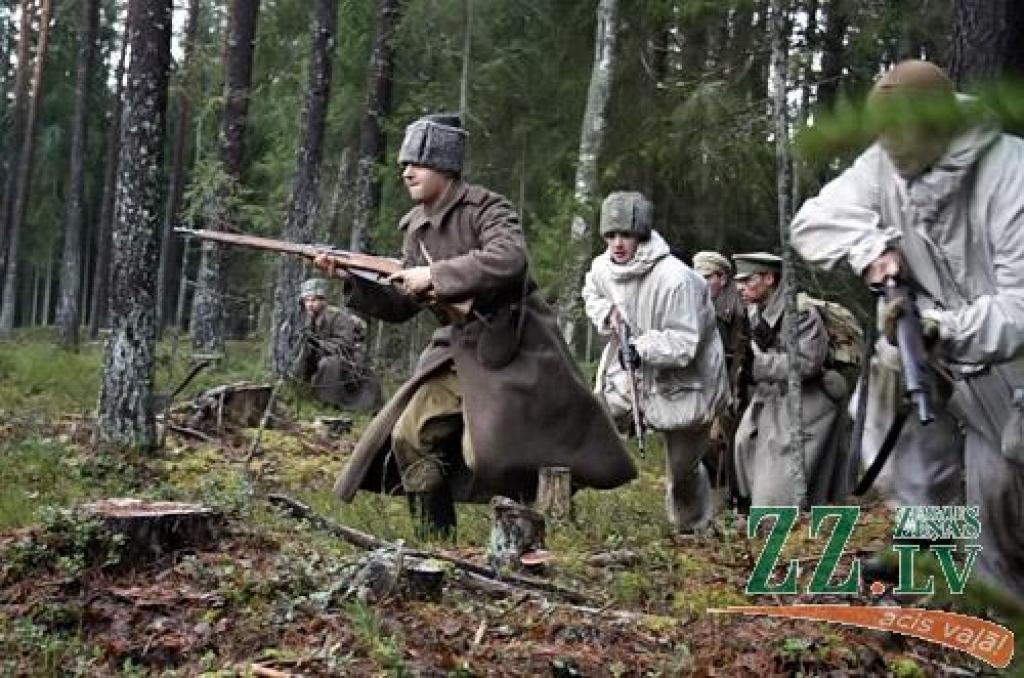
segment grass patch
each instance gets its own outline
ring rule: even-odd
[[[0,488],[0,529],[23,526],[38,521],[40,509],[50,505],[66,506],[91,498],[117,492],[120,488],[111,478],[98,483],[96,478],[84,477],[79,457],[71,454],[67,446],[55,440],[37,436],[0,442]]]

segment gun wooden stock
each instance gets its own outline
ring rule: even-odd
[[[322,245],[298,243],[259,236],[201,229],[174,228],[175,232],[181,235],[234,246],[273,252],[298,255],[311,260],[324,254],[333,260],[337,267],[360,276],[382,281],[403,269],[401,260],[353,252]],[[468,317],[472,308],[472,300],[451,303],[429,298],[428,302],[439,310],[451,321],[461,321]]]

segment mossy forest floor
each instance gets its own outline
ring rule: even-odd
[[[486,506],[460,506],[457,544],[416,543],[403,499],[363,494],[350,506],[332,499],[330,488],[366,419],[357,417],[352,433],[331,436],[312,423],[323,411],[287,387],[282,402],[292,421],[285,430],[265,430],[258,455],[250,455],[254,430],[230,430],[212,442],[170,434],[163,449],[144,455],[112,455],[90,443],[101,356],[97,344],[66,354],[39,334],[0,344],[0,675],[209,675],[637,676],[656,675],[975,675],[995,672],[959,653],[907,637],[826,624],[749,618],[708,612],[729,605],[799,601],[744,596],[745,585],[762,543],[745,537],[745,521],[720,513],[714,535],[692,541],[673,536],[664,515],[662,451],[649,451],[639,480],[615,491],[577,493],[574,524],[549,527],[545,578],[586,595],[585,607],[521,593],[491,596],[465,588],[452,576],[440,602],[418,602],[396,596],[373,602],[348,594],[348,582],[363,551],[276,510],[265,499],[269,493],[289,494],[331,520],[407,545],[438,550],[484,564],[490,522]],[[226,523],[214,545],[168,553],[132,569],[119,564],[119,544],[70,509],[90,499],[126,497],[203,503],[220,511]],[[219,370],[202,374],[181,398],[212,385],[242,380],[265,381],[257,344],[238,343]],[[866,504],[848,550],[861,553],[880,545],[893,524],[889,513],[876,502]],[[166,341],[159,348],[158,391],[184,374],[183,361]],[[805,524],[786,550],[811,566],[823,543],[809,541]],[[628,565],[593,565],[590,556],[628,551],[640,557]],[[843,603],[879,602],[866,595]]]

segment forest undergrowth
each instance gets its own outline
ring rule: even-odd
[[[420,543],[415,539],[404,499],[363,493],[350,506],[337,501],[329,490],[367,419],[354,415],[350,431],[333,434],[316,422],[320,415],[339,415],[313,404],[290,385],[281,390],[281,423],[263,432],[254,452],[255,429],[226,427],[203,437],[169,430],[164,447],[153,452],[114,456],[92,442],[92,423],[101,354],[99,345],[85,345],[79,353],[62,352],[37,336],[24,336],[0,349],[0,675],[403,675],[446,676],[501,675],[605,676],[662,675],[982,675],[993,671],[962,654],[908,637],[820,623],[759,619],[709,612],[732,605],[780,603],[779,597],[747,597],[744,587],[764,542],[747,538],[745,518],[720,510],[713,533],[693,539],[674,536],[664,514],[663,450],[651,444],[638,480],[614,491],[576,493],[574,521],[548,526],[547,547],[553,558],[531,575],[579,594],[572,604],[559,594],[523,588],[484,592],[450,566],[441,600],[416,600],[396,589],[374,596],[354,585],[367,552],[274,508],[267,496],[279,493],[303,502],[322,517],[396,544],[485,565],[490,523],[487,506],[461,506],[455,543]],[[74,509],[83,502],[112,497],[194,502],[214,509],[221,518],[216,539],[209,544],[166,552],[130,566],[121,561],[123,544]],[[232,344],[226,364],[201,374],[178,399],[182,402],[216,384],[266,380],[258,344]],[[884,543],[893,518],[878,501],[867,501],[837,574]],[[160,343],[157,391],[167,391],[185,374],[186,352]],[[822,548],[803,525],[789,540],[784,555],[801,559],[805,580]],[[893,603],[867,594],[863,596],[785,600],[791,602]],[[955,609],[971,612],[979,599],[964,598]],[[936,597],[921,603],[948,608],[953,602]]]

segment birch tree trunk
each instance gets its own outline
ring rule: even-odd
[[[27,209],[34,155],[34,139],[50,36],[51,0],[41,0],[39,22],[40,26],[31,86],[25,115],[23,143],[15,170],[15,184],[8,231],[7,265],[4,273],[2,299],[0,311],[0,337],[8,337],[13,332],[18,285],[17,278],[22,231]]]
[[[381,201],[381,183],[378,170],[385,159],[386,141],[382,124],[391,111],[394,62],[394,32],[402,11],[402,0],[378,0],[376,13],[374,39],[367,71],[367,97],[360,128],[360,145],[357,171],[355,209],[349,247],[356,252],[365,252],[371,249],[370,234],[371,228],[378,215]]]
[[[128,27],[131,21],[130,13],[132,9],[131,4],[127,10],[117,67],[115,73],[116,90],[110,103],[104,167],[104,177],[100,213],[96,237],[97,242],[95,266],[93,276],[92,306],[90,311],[89,334],[90,339],[97,338],[100,326],[106,325],[109,300],[109,274],[115,199],[116,198],[120,153],[124,90],[124,75],[128,49]]]
[[[156,317],[155,301],[157,260],[163,181],[162,170],[170,59],[172,0],[132,0],[128,30],[131,57],[126,95],[126,108],[113,236],[110,301],[111,333],[105,346],[104,369],[98,405],[97,434],[100,441],[122,448],[152,449],[156,443],[152,402]]]
[[[462,68],[460,82],[460,106],[459,111],[464,127],[468,126],[469,103],[470,73],[472,37],[473,21],[473,0],[464,0],[464,25],[462,59]]]
[[[258,20],[259,0],[232,0],[228,28],[225,36],[224,63],[225,73],[223,118],[218,144],[218,154],[223,185],[216,187],[215,196],[205,210],[206,229],[230,230],[235,218],[230,205],[232,195],[240,185],[245,159],[245,143],[248,124],[248,110],[251,86],[255,33]],[[193,350],[200,353],[223,355],[226,318],[224,299],[226,288],[224,277],[227,267],[223,249],[206,240],[201,247],[201,256],[190,322]]]
[[[598,0],[594,60],[583,120],[574,188],[576,211],[570,226],[570,240],[565,279],[558,305],[558,316],[561,329],[566,341],[572,348],[576,326],[582,317],[580,297],[583,275],[592,257],[592,223],[597,213],[598,161],[605,134],[607,122],[606,117],[616,59],[615,52],[618,27],[618,0]]]
[[[314,230],[327,108],[329,98],[338,6],[337,0],[314,0],[312,7],[312,52],[302,117],[302,139],[296,155],[296,170],[283,235],[284,239],[297,242],[311,242]],[[303,273],[303,263],[290,258],[281,257],[278,261],[278,268],[273,315],[271,343],[271,366],[275,374],[280,376],[288,373],[295,355],[295,345],[301,325],[300,310],[298,297]]]
[[[20,16],[18,42],[16,51],[17,65],[15,73],[14,96],[8,139],[5,149],[6,172],[0,206],[0,291],[2,291],[2,282],[5,278],[11,223],[11,214],[17,182],[17,167],[25,137],[24,131],[25,117],[28,97],[31,51],[32,21],[35,11],[35,6],[32,0],[21,0],[19,7]],[[0,310],[5,303],[0,296]]]
[[[349,226],[348,234],[350,241],[352,232],[352,206],[353,200],[351,196],[353,185],[351,154],[351,148],[347,146],[341,152],[337,171],[327,210],[323,217],[324,242],[333,243],[342,242],[345,229],[343,225],[347,222]]]
[[[165,209],[161,240],[158,276],[157,309],[157,325],[158,333],[162,331],[173,308],[178,285],[176,280],[181,258],[181,239],[173,233],[180,209],[184,188],[188,180],[189,152],[189,140],[191,136],[194,100],[197,93],[195,85],[196,79],[200,0],[189,0],[188,12],[184,38],[184,57],[180,79],[179,96],[171,158],[171,173]]]
[[[60,296],[57,318],[57,335],[59,343],[66,347],[77,347],[79,336],[80,310],[79,306],[82,262],[82,228],[85,211],[85,182],[84,169],[87,148],[88,94],[95,53],[99,18],[99,0],[82,0],[80,10],[79,47],[76,74],[75,95],[76,103],[72,132],[69,184],[66,208],[64,242],[61,263]]]
[[[792,171],[790,148],[787,94],[787,58],[790,29],[788,0],[772,0],[771,7],[772,92],[777,180],[778,220],[783,257],[785,309],[782,329],[788,360],[788,388],[786,398],[786,408],[789,425],[789,446],[786,455],[799,506],[805,507],[807,494],[802,427],[801,382],[799,367],[799,349],[797,329],[797,294],[793,252],[789,245],[788,231],[791,219]]]
[[[50,324],[50,315],[53,286],[53,275],[54,253],[52,247],[48,247],[47,261],[45,277],[43,306],[42,307],[41,324],[44,328]]]

